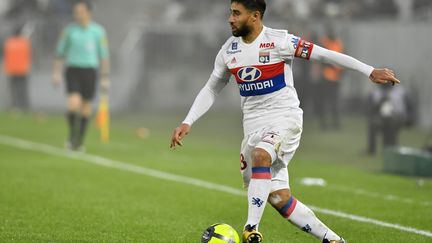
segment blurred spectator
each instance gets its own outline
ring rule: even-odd
[[[31,45],[30,40],[21,34],[21,28],[17,28],[12,35],[5,41],[4,48],[4,70],[9,79],[10,92],[11,98],[11,105],[13,110],[27,111],[29,107],[28,86],[28,77],[31,67]]]
[[[340,111],[339,98],[340,82],[343,70],[339,67],[334,65],[325,65],[322,66],[321,75],[321,79],[317,86],[316,103],[317,113],[321,129],[325,130],[329,128],[338,129],[340,128]],[[327,34],[320,39],[320,45],[330,50],[338,52],[343,52],[344,49],[342,41],[336,36],[335,30],[331,27],[327,27],[326,33]]]
[[[379,134],[382,134],[383,149],[384,148],[398,145],[398,138],[400,130],[404,125],[412,126],[414,122],[414,119],[412,103],[402,85],[393,86],[389,85],[382,85],[378,88],[373,90],[368,99],[368,147],[367,153],[371,155],[375,154],[377,149],[377,143],[376,141]]]

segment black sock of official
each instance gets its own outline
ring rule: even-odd
[[[88,124],[89,119],[90,118],[82,116],[84,117],[81,117],[80,122],[79,131],[79,135],[78,146],[82,145],[85,135],[87,126]]]
[[[77,135],[77,114],[74,112],[70,112],[70,110],[67,114],[67,119],[69,127],[69,141],[71,144],[71,145],[73,144],[75,139]]]

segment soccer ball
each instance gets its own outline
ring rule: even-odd
[[[214,224],[205,230],[202,236],[202,243],[240,243],[239,237],[237,233],[230,225],[220,223],[222,224]]]

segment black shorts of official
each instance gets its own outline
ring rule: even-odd
[[[68,67],[65,72],[66,80],[66,88],[68,94],[75,93],[79,93],[84,100],[90,101],[94,98],[96,89],[97,79],[97,70],[94,68],[86,68],[72,67]]]

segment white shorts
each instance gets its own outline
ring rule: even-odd
[[[299,145],[302,129],[302,119],[294,119],[286,126],[272,126],[248,135],[243,139],[241,147],[241,172],[243,177],[244,187],[247,188],[251,179],[252,171],[252,162],[251,157],[252,151],[256,148],[260,148],[265,150],[271,155],[272,159],[271,171],[272,175],[271,184],[271,192],[283,189],[290,189],[289,182],[288,165]]]

